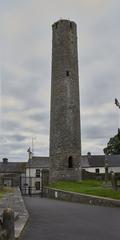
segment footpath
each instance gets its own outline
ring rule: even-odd
[[[6,193],[2,199],[0,199],[0,218],[2,218],[3,210],[6,208],[12,208],[14,210],[15,224],[15,239],[19,239],[20,236],[28,220],[29,216],[28,212],[26,208],[22,197],[19,188],[14,188],[14,192],[12,193]]]

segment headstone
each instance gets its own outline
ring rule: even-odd
[[[105,167],[105,183],[107,183],[109,179],[108,168],[108,164],[106,162]]]
[[[112,172],[111,175],[111,179],[112,187],[114,191],[117,191],[117,180],[114,172]]]

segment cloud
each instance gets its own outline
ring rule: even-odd
[[[107,1],[99,0],[73,0],[64,0],[59,1],[53,0],[48,3],[48,1],[30,0],[21,1],[9,0],[0,2],[0,13],[1,17],[0,26],[1,31],[0,42],[0,55],[1,73],[0,91],[2,109],[0,116],[2,116],[2,135],[0,139],[1,149],[1,157],[7,155],[12,161],[19,160],[26,160],[28,156],[26,150],[31,144],[33,135],[35,136],[34,143],[35,153],[41,155],[48,155],[49,147],[50,94],[51,69],[52,33],[51,25],[56,21],[61,18],[71,19],[77,23],[80,82],[80,88],[82,131],[82,153],[90,152],[103,154],[102,150],[110,136],[115,135],[119,125],[118,120],[118,109],[115,108],[114,101],[115,96],[119,99],[120,80],[119,65],[120,53],[119,49],[120,35],[119,25],[120,17],[119,13],[120,3],[116,0]]]

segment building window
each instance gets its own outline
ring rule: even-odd
[[[99,168],[96,168],[95,170],[97,175],[98,174],[100,173]]]
[[[36,169],[36,177],[40,177],[40,169]]]
[[[35,183],[35,188],[36,190],[40,190],[40,182],[38,181],[36,182]]]
[[[73,159],[71,155],[68,159],[68,168],[73,168]]]
[[[70,75],[69,71],[66,71],[66,76],[69,76]]]

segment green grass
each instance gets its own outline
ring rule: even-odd
[[[0,187],[0,198],[2,198],[5,194],[10,192],[10,193],[14,191],[12,188],[8,187]]]
[[[4,195],[4,193],[0,191],[0,197],[1,199]]]
[[[112,188],[108,188],[104,187],[103,183],[102,181],[92,180],[84,180],[80,182],[65,181],[57,182],[49,185],[49,187],[60,189],[62,190],[74,192],[87,194],[92,195],[98,196],[111,198],[116,199],[120,199],[120,191],[113,191]]]

